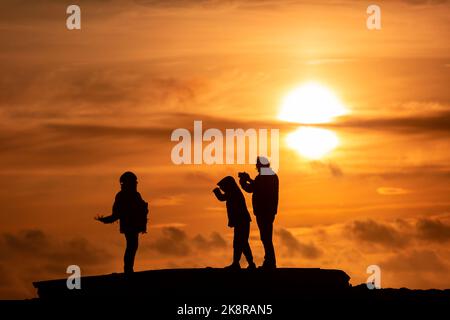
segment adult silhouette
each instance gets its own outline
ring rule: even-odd
[[[228,226],[234,228],[233,249],[233,263],[226,269],[240,269],[240,260],[243,253],[247,260],[248,264],[248,269],[255,269],[252,252],[249,244],[250,226],[251,218],[247,208],[244,196],[238,185],[233,177],[227,176],[217,183],[219,187],[214,189],[213,192],[219,201],[226,201],[226,205],[228,218]]]
[[[148,207],[148,203],[143,200],[140,194],[137,190],[137,176],[131,172],[126,172],[120,176],[120,181],[121,189],[116,195],[112,210],[112,214],[108,216],[98,216],[94,219],[106,224],[120,220],[120,233],[125,234],[126,246],[124,257],[124,273],[129,274],[134,272],[134,263],[135,257],[138,247],[139,237],[139,233],[146,233]]]
[[[273,224],[277,213],[279,190],[279,179],[275,172],[270,168],[270,164],[267,158],[259,156],[257,159],[256,167],[258,174],[253,181],[250,177],[249,174],[245,172],[239,173],[239,182],[242,188],[247,192],[252,194],[252,203],[254,213],[260,233],[260,237],[264,247],[265,253],[264,261],[261,268],[266,269],[276,269],[276,261],[275,252],[273,244]]]

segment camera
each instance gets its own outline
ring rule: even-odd
[[[249,179],[249,174],[245,172],[239,172],[238,175],[239,178],[243,180],[245,180]]]

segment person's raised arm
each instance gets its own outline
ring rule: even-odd
[[[226,201],[226,197],[224,193],[223,194],[221,190],[219,189],[221,188],[215,188],[213,191],[213,192],[218,200],[221,201]]]
[[[240,184],[243,190],[249,193],[252,193],[254,190],[254,182],[247,173],[243,173],[245,174],[240,174],[239,184]]]

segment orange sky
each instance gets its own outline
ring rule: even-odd
[[[92,219],[98,213],[109,213],[122,171],[133,170],[138,174],[140,192],[150,204],[151,228],[141,241],[137,262],[138,271],[150,268],[223,266],[230,262],[232,230],[226,227],[225,207],[210,192],[223,176],[245,170],[254,175],[253,165],[174,165],[170,158],[172,129],[193,127],[193,120],[202,120],[204,128],[280,128],[280,205],[274,237],[280,266],[335,268],[346,270],[355,285],[367,279],[366,268],[373,263],[381,266],[383,287],[450,288],[450,203],[449,199],[450,157],[449,146],[450,110],[450,7],[448,1],[378,1],[382,11],[382,31],[368,31],[366,25],[367,1],[291,1],[287,0],[185,1],[178,0],[78,1],[82,11],[82,30],[69,32],[65,27],[67,3],[47,0],[36,3],[8,0],[0,3],[0,122],[0,298],[19,298],[35,296],[31,281],[63,277],[68,264],[79,264],[84,275],[121,271],[123,242],[117,226],[102,226]],[[278,120],[282,100],[291,90],[308,81],[316,81],[336,94],[350,113],[320,127],[330,129],[340,138],[340,146],[322,158],[312,162],[287,146],[284,138],[299,126]],[[259,264],[263,256],[256,225],[252,225],[251,244]]]

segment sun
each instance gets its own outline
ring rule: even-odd
[[[327,123],[331,121],[336,117],[344,115],[348,112],[345,106],[340,101],[333,92],[326,87],[316,82],[309,82],[293,90],[283,99],[280,112],[278,118],[285,121],[301,123],[302,124],[314,124]]]
[[[325,129],[309,127],[300,127],[295,131],[287,135],[286,140],[288,146],[297,151],[301,155],[309,159],[314,160],[320,159],[337,147],[339,144],[339,139],[333,131]]]
[[[333,150],[341,143],[335,131],[319,128],[316,125],[333,122],[332,121],[337,117],[347,114],[348,110],[331,90],[321,84],[314,82],[309,82],[291,91],[283,100],[278,119],[301,124],[309,126],[301,126],[295,131],[287,135],[286,142],[289,147],[295,150],[302,156],[308,159],[315,160],[321,159]]]

